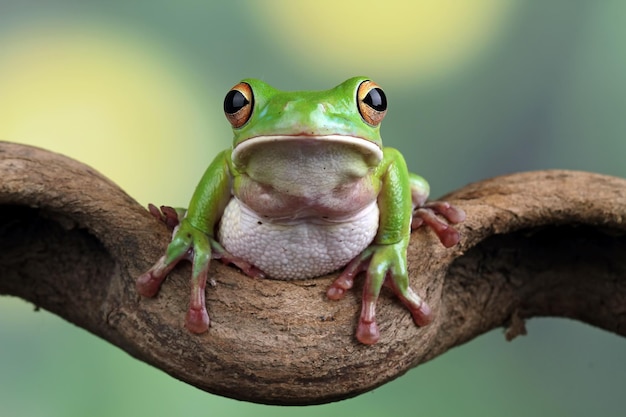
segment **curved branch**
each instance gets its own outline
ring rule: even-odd
[[[412,283],[424,295],[435,312],[435,322],[421,329],[412,324],[411,317],[390,294],[382,295],[378,310],[382,339],[374,346],[360,345],[352,336],[359,309],[359,291],[353,291],[340,302],[329,301],[324,294],[333,276],[293,282],[251,279],[214,261],[211,273],[218,285],[207,290],[207,305],[212,318],[212,330],[200,336],[189,333],[182,327],[187,304],[189,267],[176,268],[155,299],[137,297],[133,281],[161,255],[170,237],[167,229],[114,184],[86,166],[62,156],[31,147],[0,142],[0,293],[19,296],[51,311],[84,328],[179,379],[216,394],[263,403],[288,404],[311,404],[343,399],[374,388],[484,332],[500,326],[508,327],[508,338],[524,332],[524,318],[544,315],[572,317],[626,336],[626,180],[589,173],[562,171],[540,171],[504,176],[466,186],[445,198],[466,210],[468,219],[460,228],[463,242],[455,249],[443,249],[429,231],[414,232],[409,250],[409,267]]]

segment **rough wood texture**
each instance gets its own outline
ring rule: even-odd
[[[428,230],[414,232],[409,250],[409,267],[413,286],[421,291],[437,315],[434,323],[417,329],[407,311],[388,293],[383,293],[378,312],[382,339],[374,346],[362,346],[352,337],[360,305],[359,286],[341,302],[328,301],[324,295],[332,277],[293,282],[249,279],[232,268],[213,262],[211,274],[217,279],[217,287],[207,289],[208,309],[212,319],[212,330],[198,337],[182,328],[188,297],[189,267],[176,268],[155,299],[137,297],[133,280],[160,256],[169,240],[169,231],[114,184],[86,166],[62,156],[34,148],[0,142],[0,293],[19,296],[55,313],[84,328],[179,379],[216,394],[263,403],[290,404],[320,403],[346,398],[371,389],[440,354],[491,329],[505,325],[508,338],[524,332],[524,319],[533,316],[563,316],[578,319],[626,336],[626,180],[583,172],[545,171],[516,174],[473,183],[445,197],[467,211],[468,220],[459,227],[463,237],[460,246],[445,250]]]

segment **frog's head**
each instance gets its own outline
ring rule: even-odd
[[[353,149],[358,149],[371,164],[377,164],[382,158],[382,141],[380,135],[380,124],[386,113],[387,105],[385,94],[379,86],[365,77],[354,77],[329,90],[315,91],[282,92],[257,79],[246,79],[233,87],[227,94],[224,101],[225,115],[233,127],[234,137],[232,158],[235,163],[245,160],[257,147],[267,143],[305,141],[342,143]]]

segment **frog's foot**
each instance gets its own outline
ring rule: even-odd
[[[156,264],[138,278],[136,282],[136,287],[139,294],[146,297],[151,297],[155,296],[169,272],[182,260],[192,261],[191,293],[189,306],[184,325],[193,333],[202,333],[208,330],[210,322],[205,303],[205,290],[210,261],[212,256],[211,245],[213,238],[183,222],[176,230],[164,256],[159,259]]]
[[[414,230],[424,225],[430,227],[435,233],[442,244],[446,247],[451,247],[457,244],[460,239],[459,232],[450,224],[457,224],[463,222],[466,216],[463,210],[447,202],[439,201],[433,201],[416,208],[414,212],[411,227]],[[442,216],[446,221],[442,220]]]
[[[394,249],[390,246],[371,246],[349,264],[343,272],[331,285],[327,291],[327,298],[334,300],[338,300],[344,297],[347,290],[353,287],[355,277],[362,271],[366,271],[366,279],[363,290],[362,306],[355,337],[363,344],[374,344],[379,340],[380,334],[375,316],[376,306],[382,285],[386,285],[390,288],[409,310],[416,325],[424,326],[432,322],[432,315],[429,306],[410,288],[405,266],[403,262],[395,263],[384,251],[388,249]],[[384,257],[388,262],[381,262],[378,258]]]
[[[246,275],[257,278],[263,278],[264,274],[259,269],[229,253],[214,239],[206,237],[202,239],[196,239],[193,245],[186,239],[174,239],[168,248],[167,254],[160,258],[155,265],[137,279],[136,287],[139,294],[146,297],[151,297],[155,296],[169,272],[183,259],[192,262],[192,271],[190,300],[184,326],[190,331],[198,334],[208,331],[210,325],[210,321],[206,306],[205,295],[207,280],[211,286],[217,285],[213,279],[208,280],[208,275],[210,260],[212,258],[220,259],[224,263],[237,265]]]
[[[207,253],[203,251],[199,254],[195,253],[192,260],[193,264],[191,294],[189,308],[186,316],[185,327],[192,332],[199,334],[208,331],[210,322],[208,313],[206,309],[205,290],[208,274],[210,258],[206,258]],[[242,270],[246,275],[256,278],[264,278],[264,274],[259,269],[248,263],[232,255],[228,252],[214,239],[210,239],[210,243],[211,251],[208,253],[210,257],[221,260],[224,264],[233,264]],[[217,285],[213,278],[208,281],[211,286]]]
[[[149,212],[157,219],[162,222],[171,230],[173,230],[179,224],[180,220],[184,215],[184,209],[176,209],[172,207],[168,206],[161,206],[158,209],[154,204],[149,204],[148,207]]]
[[[201,256],[196,256],[192,250],[187,250],[181,256],[169,261],[167,255],[160,258],[154,266],[137,278],[136,287],[139,294],[145,297],[151,297],[155,296],[169,272],[177,265],[179,261],[185,259],[194,262],[194,269],[191,282],[191,292],[189,308],[186,316],[185,325],[191,332],[198,333],[202,333],[208,330],[210,322],[205,301],[205,290],[207,279],[209,262],[201,260]],[[195,268],[196,262],[199,262],[200,268]]]
[[[264,278],[264,273],[252,265],[232,255],[228,252],[214,239],[210,239],[211,252],[202,251],[194,253],[192,261],[193,265],[191,292],[189,308],[186,316],[185,327],[192,332],[199,334],[208,331],[210,322],[208,313],[206,309],[205,290],[208,274],[210,257],[221,260],[224,264],[233,264],[242,270],[246,275],[256,278]],[[213,278],[208,281],[211,286],[217,285]]]

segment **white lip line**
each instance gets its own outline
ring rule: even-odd
[[[375,143],[359,137],[344,135],[268,135],[266,136],[257,136],[247,139],[234,147],[233,152],[233,158],[244,150],[249,145],[262,143],[275,142],[285,140],[305,140],[309,139],[316,140],[326,140],[338,143],[344,143],[356,145],[363,148],[367,148],[372,153],[382,159],[383,155],[381,147]]]

